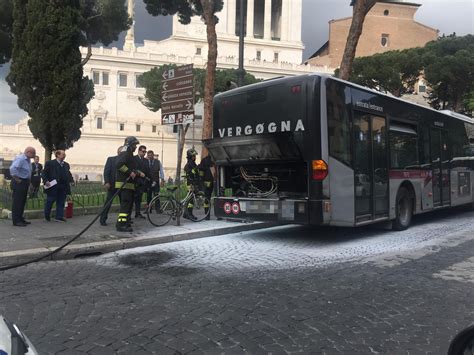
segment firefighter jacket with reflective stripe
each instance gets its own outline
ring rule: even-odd
[[[137,165],[136,161],[133,156],[133,152],[128,148],[121,151],[116,160],[116,177],[115,188],[120,188],[129,176],[131,172],[137,172]],[[123,188],[133,190],[135,189],[135,184],[133,180],[129,180],[124,186]]]
[[[196,185],[199,181],[199,170],[197,164],[192,159],[188,159],[184,169],[187,182],[188,185]]]
[[[208,157],[203,158],[198,166],[199,170],[200,179],[204,186],[209,188],[212,185],[214,178],[211,171],[212,160],[211,160],[210,156],[206,156]]]

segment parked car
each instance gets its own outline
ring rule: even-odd
[[[0,355],[38,355],[38,353],[28,338],[16,325],[0,315]]]

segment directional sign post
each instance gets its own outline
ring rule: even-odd
[[[165,70],[162,75],[162,105],[161,110],[162,120],[162,124],[177,124],[190,123],[194,121],[194,101],[193,78],[193,64],[185,65],[177,68]]]

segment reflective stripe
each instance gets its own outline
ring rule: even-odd
[[[187,207],[189,208],[193,208],[193,204],[192,203],[188,203]]]
[[[126,213],[119,213],[117,221],[120,222],[127,222],[128,220],[128,214]]]
[[[118,170],[125,173],[128,171],[128,167],[126,165],[122,165]]]
[[[211,185],[211,181],[205,181],[204,183],[206,187],[210,187]]]
[[[200,171],[199,174],[200,176],[204,176],[204,171]]]
[[[124,189],[135,190],[135,187],[134,183],[125,183],[124,187],[123,187]],[[116,181],[115,184],[115,188],[120,189],[122,186],[123,182]]]
[[[205,208],[209,208],[210,205],[208,203],[204,203],[203,206]]]

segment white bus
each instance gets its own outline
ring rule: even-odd
[[[205,142],[217,167],[217,186],[214,208],[217,217],[317,225],[356,226],[391,220],[394,230],[408,229],[413,215],[436,209],[473,203],[474,177],[474,121],[469,117],[451,112],[434,110],[387,95],[326,75],[312,74],[271,80],[239,88],[215,96],[213,138]]]

